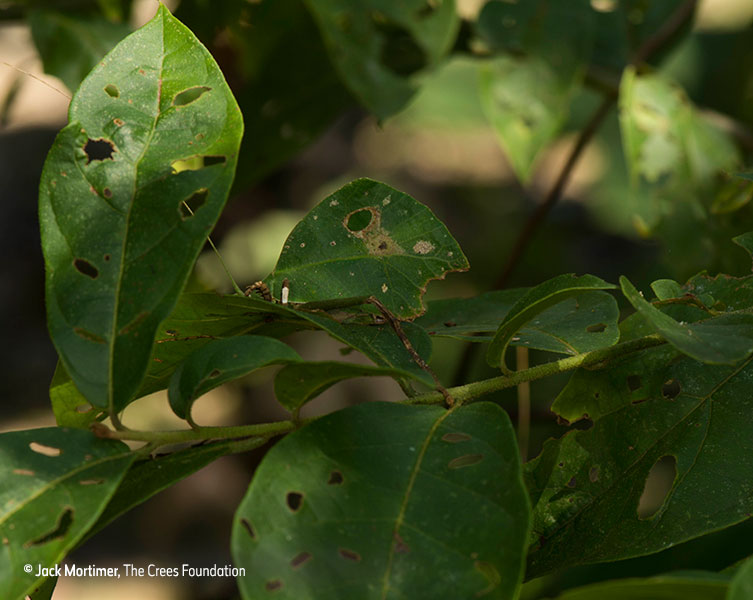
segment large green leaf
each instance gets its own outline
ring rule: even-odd
[[[94,524],[117,488],[135,456],[124,443],[98,439],[91,432],[51,428],[0,434],[0,561],[0,588],[9,600],[21,599],[43,581],[44,577],[37,576],[38,566],[48,567],[59,563]],[[26,573],[24,569],[25,564],[32,564],[32,573]]]
[[[557,597],[558,600],[722,600],[726,598],[729,585],[728,579],[715,573],[699,572],[701,573],[681,573],[664,575],[642,579],[628,579],[598,583],[570,590]]]
[[[120,411],[134,396],[145,373],[157,327],[173,308],[195,259],[224,204],[233,176],[242,129],[241,114],[215,62],[190,32],[161,5],[153,20],[119,44],[88,76],[72,100],[69,125],[60,132],[45,162],[40,189],[40,216],[43,248],[47,267],[46,292],[48,322],[51,336],[64,365],[81,393],[94,405]]]
[[[633,306],[658,334],[662,336],[680,351],[702,362],[721,364],[734,364],[753,353],[753,315],[744,313],[726,314],[703,322],[689,324],[676,321],[670,316],[662,312],[644,299],[628,279],[622,276],[620,282],[624,294]]]
[[[603,292],[586,292],[562,301],[539,314],[512,338],[510,344],[534,349],[567,354],[577,354],[612,345],[617,342],[619,335],[617,324],[619,311],[613,295]],[[487,342],[493,340],[493,335],[512,307],[528,290],[523,288],[488,292],[472,298],[458,298],[432,301],[428,302],[427,312],[416,320],[416,324],[426,329],[430,336],[447,337],[474,342]]]
[[[645,356],[611,364],[609,378],[595,371],[583,371],[567,392],[578,404],[566,403],[572,416],[584,411],[595,419],[592,428],[546,442],[541,456],[526,465],[527,480],[534,507],[534,546],[530,555],[529,574],[534,576],[573,564],[609,561],[652,553],[689,539],[747,520],[753,509],[753,436],[746,417],[753,409],[753,401],[746,391],[753,372],[750,358],[736,366],[707,365],[675,353],[655,348],[644,352]],[[663,468],[671,480],[671,487],[651,511],[637,512],[650,472]]]
[[[429,2],[425,0],[365,0],[355,5],[347,0],[306,0],[306,4],[318,23],[332,60],[344,82],[363,105],[381,118],[392,115],[404,106],[416,90],[416,83],[412,76],[423,68],[434,66],[451,46],[459,24],[454,0],[441,0]]]
[[[409,196],[381,183],[366,179],[359,179],[345,186],[324,200],[308,213],[287,239],[275,269],[265,281],[276,298],[280,298],[283,281],[289,280],[289,302],[305,302],[375,296],[398,318],[409,319],[424,313],[422,297],[428,281],[444,277],[447,272],[468,270],[468,263],[460,248],[442,223],[425,207]]]
[[[215,340],[211,341],[190,355],[176,370],[171,378],[168,394],[170,406],[178,417],[190,420],[191,406],[200,396],[220,385],[248,374],[260,368],[275,364],[285,364],[302,360],[298,353],[282,342],[273,338],[254,335],[248,335]]]
[[[323,361],[319,362],[303,362],[286,365],[279,371],[275,379],[275,395],[280,404],[291,412],[296,411],[304,404],[337,383],[350,378],[386,376],[408,380],[414,377],[413,373],[407,371],[383,367],[379,367],[332,361]]]
[[[512,428],[506,414],[494,404],[482,403],[447,411],[438,407],[414,407],[390,403],[367,403],[331,414],[286,437],[267,454],[238,510],[231,539],[235,565],[247,569],[239,582],[243,598],[258,598],[274,591],[278,597],[298,600],[320,598],[444,598],[450,589],[453,599],[482,597],[506,599],[517,597],[529,516],[528,501],[520,481],[519,460]]]
[[[477,29],[487,44],[495,50],[509,50],[513,54],[500,56],[486,64],[481,74],[480,91],[485,111],[518,177],[525,182],[529,181],[538,155],[558,134],[567,119],[570,101],[583,77],[592,46],[594,13],[587,0],[556,1],[550,0],[530,0],[526,2],[491,1],[485,5],[478,18]]]
[[[612,289],[616,286],[591,275],[576,276],[572,274],[565,274],[549,280],[531,289],[517,301],[509,310],[504,319],[500,324],[488,349],[486,358],[489,365],[507,370],[504,360],[505,352],[515,334],[536,317],[547,309],[570,297],[577,296],[586,291]]]
[[[34,43],[42,59],[45,72],[60,78],[71,91],[75,91],[83,79],[112,48],[132,30],[127,24],[113,22],[101,16],[78,13],[72,14],[54,10],[41,9],[32,11],[28,17]]]

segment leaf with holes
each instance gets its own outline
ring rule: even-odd
[[[146,371],[157,327],[174,306],[196,258],[224,204],[233,176],[242,129],[241,114],[215,62],[190,32],[161,5],[153,20],[118,44],[89,75],[74,96],[70,109],[70,124],[60,132],[46,160],[42,176],[39,206],[43,248],[46,264],[46,300],[49,331],[63,363],[81,393],[95,406],[119,412],[134,397]]]
[[[604,292],[585,292],[556,304],[539,314],[511,339],[510,345],[565,354],[577,354],[616,344],[619,337],[617,323],[619,312],[614,296]],[[475,342],[490,342],[499,325],[506,317],[512,307],[528,290],[523,288],[488,292],[472,298],[461,298],[430,301],[426,314],[418,318],[414,323],[426,329],[429,335]]]
[[[332,361],[304,362],[286,365],[278,373],[275,379],[275,395],[280,404],[291,412],[297,411],[303,405],[337,383],[349,379],[359,377],[375,377],[384,376],[407,380],[414,378],[413,373],[407,371],[383,367],[377,367]]]
[[[135,456],[124,443],[98,439],[90,432],[52,428],[0,433],[0,587],[5,598],[20,598],[41,583],[44,578],[37,576],[37,565],[48,567],[59,563],[95,523],[117,488]],[[24,564],[34,565],[32,573],[25,573]]]
[[[485,112],[518,177],[525,182],[530,181],[537,156],[559,134],[567,119],[571,99],[579,88],[592,47],[594,13],[587,0],[572,0],[566,3],[541,0],[515,3],[495,1],[486,3],[478,18],[477,27],[483,39],[495,50],[510,50],[512,54],[499,56],[485,63],[481,71],[480,94]],[[561,27],[566,21],[569,27]]]
[[[688,324],[675,321],[672,317],[662,312],[643,298],[626,277],[622,276],[620,282],[623,293],[640,315],[651,325],[654,330],[680,351],[702,362],[720,364],[735,364],[753,353],[753,315],[744,313],[726,314],[701,322]]]
[[[289,300],[294,303],[375,296],[399,319],[410,319],[424,312],[422,297],[429,280],[443,278],[448,272],[468,270],[468,263],[460,248],[444,226],[428,209],[409,196],[381,183],[366,179],[359,179],[343,187],[311,210],[295,228],[286,241],[275,269],[265,280],[274,296],[279,299],[284,280],[290,282]]]
[[[729,580],[727,576],[711,572],[684,572],[680,574],[671,574],[652,577],[609,581],[590,585],[569,590],[557,597],[557,600],[684,600],[725,600],[729,586]]]
[[[279,598],[442,598],[450,588],[455,598],[486,597],[504,599],[517,598],[529,518],[528,501],[521,482],[518,452],[509,418],[498,406],[484,402],[447,411],[438,407],[419,407],[388,403],[368,403],[330,414],[285,437],[264,458],[235,517],[231,545],[236,566],[247,569],[239,584],[244,598],[261,598],[274,591]]]
[[[195,400],[215,387],[243,376],[265,366],[302,361],[301,357],[291,348],[277,339],[252,335],[215,340],[211,341],[190,355],[176,370],[172,376],[168,390],[169,403],[174,413],[181,418],[191,420],[191,408]]]
[[[105,417],[103,411],[92,406],[78,390],[65,369],[62,363],[58,362],[50,385],[49,394],[57,425],[61,427],[71,427],[81,429],[88,429],[93,422],[100,420]]]
[[[580,371],[566,390],[566,397],[577,398],[577,404],[567,403],[566,418],[587,412],[594,420],[593,427],[546,442],[540,456],[526,465],[526,477],[534,508],[534,531],[528,573],[534,577],[549,571],[576,564],[610,561],[652,553],[747,519],[753,510],[753,432],[748,424],[753,402],[746,390],[753,373],[751,358],[736,366],[707,365],[681,355],[668,347],[645,350],[640,355],[611,365],[609,377],[597,371]],[[554,407],[559,411],[563,402],[559,398]]]
[[[127,24],[113,22],[103,16],[74,13],[45,9],[31,11],[28,18],[34,43],[43,62],[45,72],[60,78],[71,91],[76,90],[83,79],[111,49],[132,31]]]
[[[381,119],[394,114],[406,104],[417,88],[413,75],[427,67],[435,66],[452,45],[459,25],[454,0],[368,0],[356,6],[347,0],[306,0],[306,4],[317,22],[332,60],[342,79],[360,102]]]
[[[487,352],[486,358],[489,365],[507,370],[504,360],[505,351],[516,333],[547,309],[570,297],[577,296],[586,291],[612,289],[616,286],[591,275],[585,275],[578,277],[573,274],[566,274],[551,279],[531,289],[524,295],[510,308],[501,324],[499,325]]]

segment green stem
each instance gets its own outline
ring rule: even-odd
[[[516,386],[524,382],[535,380],[583,367],[593,366],[630,353],[667,343],[662,337],[657,334],[653,334],[645,337],[585,353],[536,366],[506,375],[455,387],[451,387],[447,390],[456,401],[462,403],[492,392]],[[402,402],[408,404],[440,404],[445,400],[441,392],[431,392],[412,397]]]

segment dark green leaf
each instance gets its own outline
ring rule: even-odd
[[[454,1],[435,2],[424,0],[370,0],[355,5],[347,0],[305,0],[321,31],[331,58],[342,79],[361,103],[380,118],[390,116],[402,108],[415,92],[416,84],[411,76],[422,69],[436,65],[452,44],[459,24]]]
[[[619,337],[617,322],[619,312],[614,296],[604,292],[586,292],[554,305],[541,313],[512,339],[510,345],[566,354],[576,354],[615,344]],[[426,329],[430,335],[460,339],[473,342],[490,342],[500,323],[505,319],[511,308],[529,290],[524,288],[488,292],[476,297],[429,301],[426,314],[416,320],[416,324]]]
[[[750,355],[753,351],[753,314],[725,314],[707,321],[691,324],[678,322],[646,301],[630,282],[622,275],[620,282],[624,294],[633,306],[650,324],[654,330],[680,351],[702,362],[721,364],[734,364]]]
[[[36,590],[29,595],[30,600],[51,600],[57,583],[58,577],[50,577],[45,580]]]
[[[367,366],[356,364],[331,361],[324,362],[307,362],[287,365],[280,370],[275,379],[275,395],[280,404],[291,412],[298,410],[302,405],[317,396],[336,383],[351,378],[385,376],[408,380],[413,378],[413,373],[407,371],[388,368]]]
[[[71,123],[60,132],[46,161],[40,187],[40,218],[47,271],[46,290],[48,326],[61,359],[80,392],[95,406],[119,412],[137,393],[147,367],[158,324],[170,313],[184,285],[194,261],[225,202],[233,176],[242,129],[240,112],[215,62],[194,36],[161,5],[154,19],[119,44],[89,75],[73,98],[70,110]],[[187,106],[173,106],[175,96],[198,85],[212,88]],[[204,167],[193,170],[177,166],[178,161],[201,162]],[[182,203],[192,206],[193,215]]]
[[[178,417],[190,420],[191,407],[196,399],[215,387],[243,376],[265,366],[301,361],[300,356],[291,348],[277,339],[253,335],[247,335],[215,340],[211,341],[190,355],[176,370],[171,378],[168,394],[170,406]]]
[[[557,136],[567,119],[570,101],[584,74],[593,41],[593,12],[587,0],[560,2],[538,0],[523,2],[488,1],[479,15],[477,27],[483,39],[495,50],[511,50],[514,55],[506,55],[489,62],[482,71],[480,92],[485,111],[518,177],[525,183],[530,180],[537,156]]]
[[[557,600],[715,600],[724,600],[729,586],[727,578],[714,573],[701,572],[696,575],[683,573],[664,575],[643,579],[628,579],[598,583],[570,590],[557,597]]]
[[[20,598],[34,589],[45,577],[37,577],[37,565],[50,566],[59,563],[94,524],[121,481],[135,456],[124,443],[98,439],[91,432],[53,428],[46,428],[0,434],[0,571],[0,586],[4,597],[11,599]],[[25,563],[34,566],[31,573],[24,573]]]
[[[753,510],[753,435],[747,425],[753,402],[745,391],[753,374],[750,358],[736,367],[708,365],[656,348],[644,352],[645,356],[610,365],[611,374],[607,379],[597,371],[583,371],[568,393],[571,398],[581,393],[580,408],[567,407],[575,415],[579,409],[591,415],[595,422],[589,430],[574,431],[560,439],[547,442],[541,455],[526,465],[528,487],[534,504],[534,546],[530,555],[529,576],[575,564],[609,561],[652,553],[745,520]],[[643,492],[661,490],[652,501]]]
[[[34,42],[42,60],[45,72],[60,78],[71,91],[75,91],[83,79],[112,48],[132,30],[125,24],[112,22],[100,16],[61,12],[53,10],[33,10],[28,17]]]
[[[747,600],[753,597],[753,559],[748,559],[739,569],[734,576],[731,583],[727,600]]]
[[[444,598],[450,588],[455,599],[482,597],[509,599],[517,596],[529,515],[528,501],[520,481],[518,452],[508,417],[497,405],[481,403],[447,411],[438,407],[414,407],[390,403],[367,403],[326,416],[284,438],[265,456],[237,513],[231,542],[236,565],[247,569],[239,582],[243,598],[260,598],[274,590],[279,598],[309,599],[354,598]]]
[[[579,295],[588,290],[597,290],[612,289],[616,286],[591,275],[585,275],[578,277],[573,274],[566,274],[551,279],[531,289],[513,305],[498,328],[487,352],[486,358],[489,365],[507,370],[504,361],[505,351],[517,332],[547,309],[568,298]]]
[[[460,248],[442,223],[425,207],[409,196],[383,184],[366,179],[360,179],[343,187],[311,210],[288,237],[274,271],[265,281],[276,298],[280,298],[283,282],[288,279],[290,288],[289,301],[294,303],[375,296],[399,319],[410,319],[424,312],[422,296],[429,280],[442,278],[449,272],[467,270],[468,263]]]

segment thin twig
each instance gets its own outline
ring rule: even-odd
[[[604,119],[609,113],[617,97],[616,91],[606,87],[603,101],[580,134],[567,160],[549,193],[528,220],[515,243],[503,270],[494,287],[496,289],[504,288],[526,249],[539,227],[553,207],[561,198],[567,183],[580,156],[599,128]],[[688,0],[675,11],[660,28],[637,49],[630,63],[637,66],[645,62],[676,36],[683,26],[687,24],[694,14],[697,0]]]
[[[530,385],[530,381],[522,381],[517,388],[517,394],[518,412],[517,419],[518,425],[517,429],[519,450],[522,461],[526,463],[528,452],[530,433],[531,407],[530,398],[531,398]],[[529,359],[528,348],[519,345],[516,350],[517,371],[526,371],[529,367]]]
[[[418,366],[429,374],[434,381],[436,389],[441,393],[445,400],[445,404],[449,408],[455,404],[454,400],[447,390],[441,383],[436,375],[423,358],[417,353],[412,344],[404,332],[398,320],[379,300],[372,296],[367,299],[367,303],[374,305],[382,314],[389,323],[404,346]]]

